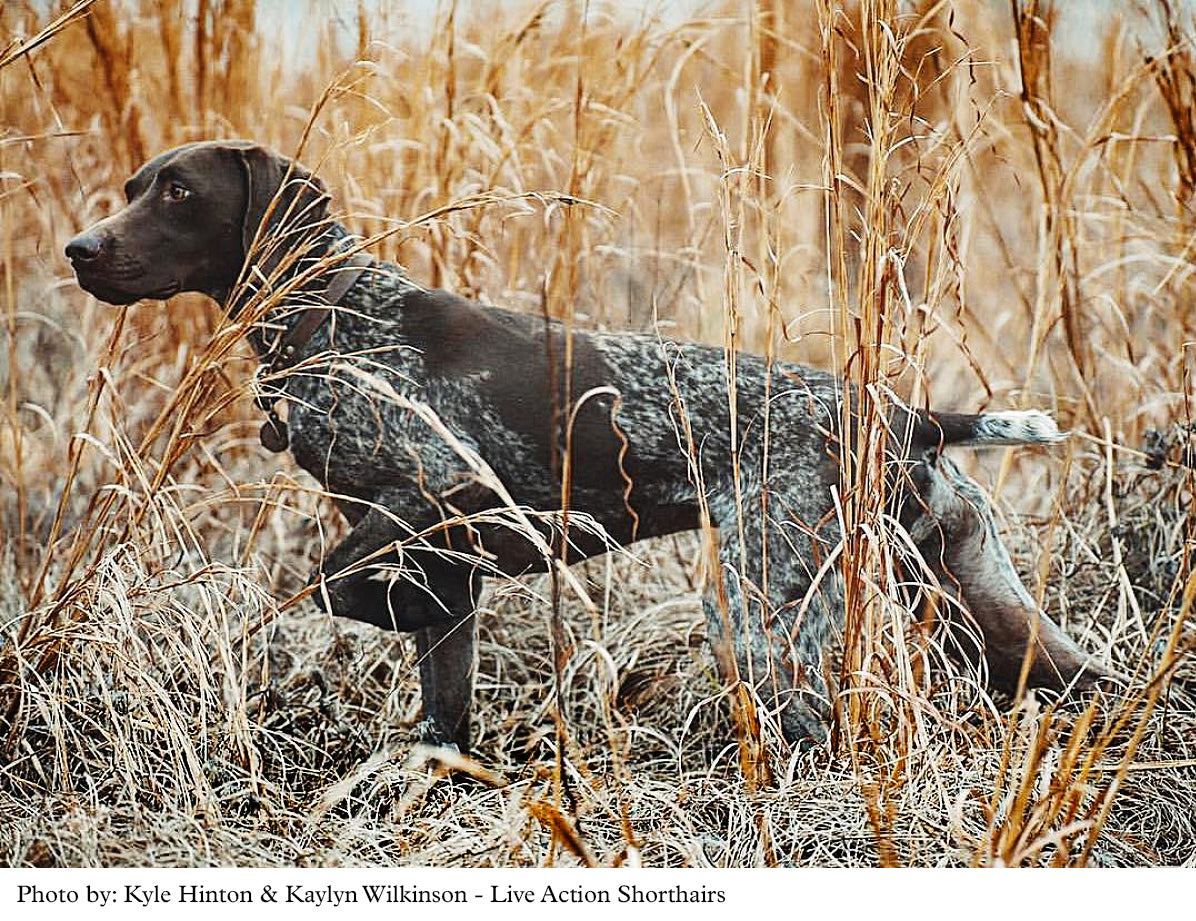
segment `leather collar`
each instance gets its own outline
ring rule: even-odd
[[[326,288],[317,295],[322,303],[306,307],[299,319],[276,343],[263,361],[266,373],[272,375],[286,370],[295,364],[301,350],[327,319],[334,308],[358,279],[375,261],[366,253],[357,253],[330,270],[331,280]],[[257,397],[257,405],[267,413],[267,420],[262,426],[260,437],[263,446],[275,453],[283,452],[290,446],[286,423],[280,418],[275,407],[282,395],[276,393]]]

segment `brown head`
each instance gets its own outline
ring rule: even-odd
[[[125,184],[126,207],[76,236],[65,248],[82,288],[110,304],[127,304],[143,298],[165,299],[184,290],[205,293],[224,304],[234,288],[250,253],[257,268],[268,277],[289,249],[326,226],[328,198],[323,184],[304,168],[265,147],[247,141],[212,141],[188,144],[162,153],[142,166]]]

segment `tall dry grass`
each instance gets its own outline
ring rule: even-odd
[[[1193,857],[1191,641],[1189,378],[1192,161],[1191,21],[1164,0],[1098,23],[1097,48],[1064,38],[1063,5],[898,2],[728,3],[679,23],[629,16],[604,3],[444,4],[431,27],[416,27],[401,9],[302,4],[305,25],[281,36],[249,0],[96,0],[52,16],[33,3],[0,7],[0,258],[5,329],[0,455],[4,528],[0,556],[0,810],[4,861],[16,864],[558,863],[731,865],[1184,863]],[[262,456],[243,332],[197,296],[113,310],[73,286],[60,247],[74,231],[117,206],[122,180],[149,154],[189,139],[252,136],[318,166],[359,232],[419,280],[586,327],[639,328],[724,344],[732,383],[737,348],[839,369],[864,395],[839,485],[846,629],[831,677],[839,692],[830,750],[792,754],[748,693],[723,688],[705,645],[697,589],[715,564],[710,533],[631,548],[543,580],[496,580],[482,603],[477,762],[410,746],[418,705],[413,654],[399,638],[321,617],[303,599],[307,573],[339,533],[330,501],[284,458]],[[886,513],[882,420],[892,400],[952,408],[1049,407],[1077,432],[1064,452],[1005,452],[975,467],[1006,510],[1006,537],[1032,590],[1081,642],[1134,678],[1124,694],[1089,707],[989,697],[979,677],[951,661],[910,595],[935,593]]]

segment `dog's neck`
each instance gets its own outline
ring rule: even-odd
[[[247,337],[260,359],[267,362],[277,351],[278,345],[301,324],[309,309],[331,307],[325,295],[338,274],[347,270],[343,260],[333,262],[330,258],[353,249],[360,242],[339,223],[331,222],[322,228],[319,234],[299,244],[302,253],[283,268],[268,273],[256,266],[250,266],[245,274],[248,281],[222,299],[231,317],[237,317],[247,309],[258,315],[265,299],[270,301],[261,317],[250,325]],[[312,271],[323,261],[331,261],[328,271]]]
[[[265,315],[249,326],[248,337],[262,364],[263,377],[259,378],[258,406],[268,414],[261,433],[262,445],[275,452],[284,451],[289,445],[287,425],[278,414],[276,403],[285,397],[285,374],[300,357],[311,339],[328,320],[330,314],[372,260],[363,254],[351,252],[357,241],[341,225],[333,223],[312,238],[298,243],[293,249],[299,255],[280,263],[280,270],[270,272],[249,270],[250,277],[260,279],[264,287],[256,290],[248,285],[240,303],[230,303],[230,315],[246,308]]]

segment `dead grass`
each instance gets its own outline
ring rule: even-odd
[[[445,5],[434,28],[413,29],[391,8],[342,28],[314,1],[301,34],[278,37],[249,0],[201,0],[194,22],[176,0],[96,0],[55,18],[33,3],[0,7],[0,299],[6,336],[0,355],[0,623],[0,860],[15,865],[769,865],[1136,865],[1192,862],[1196,723],[1190,662],[1192,450],[1188,447],[1192,153],[1191,20],[1163,1],[1105,24],[1099,55],[1062,40],[1062,6],[821,1],[799,18],[783,3],[729,4],[677,24],[620,15],[604,4]],[[840,369],[868,395],[841,483],[847,616],[834,749],[793,755],[747,698],[719,683],[698,604],[709,534],[639,546],[539,580],[493,582],[483,602],[477,763],[411,745],[419,704],[413,652],[401,638],[320,616],[296,594],[339,529],[328,499],[285,458],[263,457],[248,387],[253,364],[237,330],[198,297],[112,310],[81,294],[58,253],[73,231],[114,208],[122,181],[147,154],[211,135],[254,137],[317,164],[359,230],[422,281],[587,326],[646,328]],[[1054,618],[1133,679],[1125,693],[1091,708],[992,698],[910,620],[896,529],[884,522],[880,419],[893,398],[948,408],[1049,407],[1078,432],[1064,452],[989,456],[977,470],[1006,510],[1005,531],[1021,570]]]

